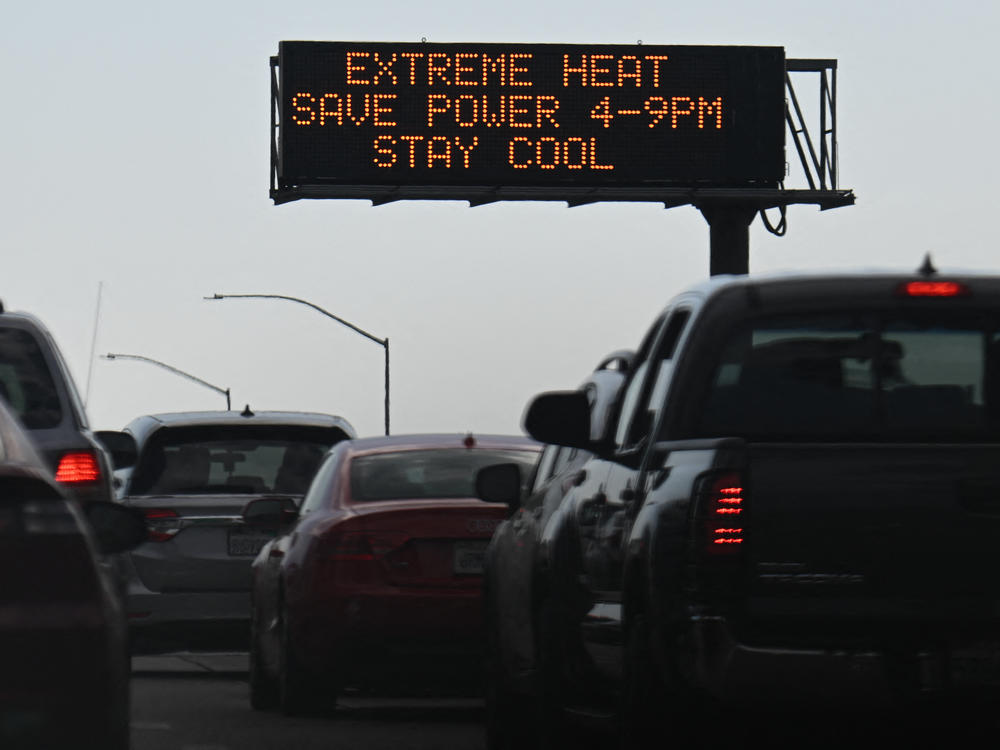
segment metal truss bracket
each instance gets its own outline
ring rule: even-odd
[[[786,122],[810,190],[837,190],[838,181],[837,126],[837,59],[788,59],[786,63]],[[792,74],[810,73],[819,75],[819,120],[818,151],[809,130],[803,110],[795,90]]]

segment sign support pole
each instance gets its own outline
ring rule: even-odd
[[[749,273],[749,226],[759,209],[737,205],[726,205],[724,206],[703,206],[699,207],[710,228],[710,275],[731,274],[745,275]]]

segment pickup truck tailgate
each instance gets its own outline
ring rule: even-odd
[[[750,622],[778,624],[804,620],[823,621],[829,628],[869,632],[886,627],[910,627],[934,630],[998,625],[1000,615],[1000,445],[855,444],[758,444],[749,446],[749,491],[745,614]]]

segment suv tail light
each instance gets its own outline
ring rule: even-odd
[[[700,505],[704,532],[704,542],[705,552],[712,556],[730,556],[740,553],[745,543],[746,519],[746,502],[743,476],[738,472],[729,472],[709,478],[705,483]]]
[[[60,460],[55,473],[55,480],[60,483],[69,484],[94,483],[99,481],[101,477],[100,466],[95,455],[87,450],[64,454]]]
[[[144,510],[144,514],[148,529],[148,540],[154,542],[166,542],[173,538],[180,530],[180,518],[176,511],[171,509],[149,508]]]

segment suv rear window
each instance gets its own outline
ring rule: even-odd
[[[58,426],[62,420],[62,412],[59,394],[41,348],[35,338],[30,332],[17,328],[0,328],[0,395],[12,409],[27,429],[44,429]]]
[[[996,314],[916,309],[865,313],[803,313],[750,320],[731,334],[715,369],[697,433],[704,436],[739,436],[760,440],[801,439],[851,441],[951,441],[996,440],[1000,433],[1000,321]]]
[[[350,465],[351,496],[354,502],[402,499],[476,498],[475,476],[478,469],[494,464],[505,463],[519,463],[522,468],[522,477],[529,477],[538,456],[537,452],[512,449],[426,449],[373,454],[354,458]]]
[[[143,448],[132,479],[130,495],[169,494],[173,495],[274,493],[304,495],[326,451],[345,436],[338,430],[278,426],[235,428],[209,427],[163,429],[153,435]]]

